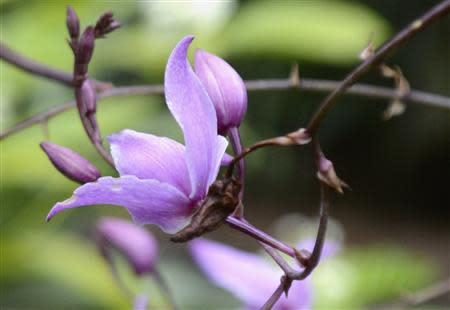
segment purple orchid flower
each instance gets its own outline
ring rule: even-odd
[[[142,275],[147,273],[151,273],[154,269],[158,258],[159,250],[157,241],[153,235],[143,227],[134,224],[128,221],[116,218],[102,218],[96,226],[96,234],[98,246],[103,256],[112,264],[111,256],[112,248],[118,250],[127,260],[137,275]]]
[[[195,261],[210,281],[230,292],[244,304],[249,309],[259,309],[279,285],[282,272],[276,265],[272,265],[261,256],[251,253],[245,252],[223,244],[200,238],[189,242],[189,250]],[[273,307],[274,310],[300,310],[311,309],[313,297],[312,279],[308,278],[302,281],[294,281],[289,291],[288,299],[284,294]],[[337,251],[337,246],[326,244],[321,255],[324,257],[331,255]],[[313,242],[307,242],[307,249],[313,250]]]
[[[116,168],[120,174],[119,178],[103,177],[94,182],[86,184],[76,189],[72,197],[55,205],[47,216],[47,221],[64,209],[92,205],[104,204],[124,206],[137,224],[155,224],[168,233],[174,233],[187,224],[197,205],[206,195],[209,187],[216,179],[227,144],[226,139],[217,134],[217,120],[214,106],[200,81],[193,71],[187,59],[187,51],[194,36],[186,36],[176,45],[169,58],[165,73],[165,96],[168,107],[183,131],[185,146],[171,139],[128,130],[124,130],[109,137],[112,153]]]

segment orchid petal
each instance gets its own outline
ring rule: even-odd
[[[136,274],[141,275],[147,273],[151,273],[155,267],[159,252],[157,240],[152,234],[143,227],[135,224],[127,220],[116,218],[111,218],[102,218],[98,223],[96,229],[98,237],[98,243],[103,255],[108,259],[111,252],[111,248],[115,248],[128,260],[129,264],[133,267]]]
[[[195,261],[208,278],[212,282],[230,292],[248,306],[256,309],[262,306],[267,298],[273,293],[279,283],[281,273],[272,268],[263,258],[255,254],[247,253],[225,245],[204,239],[199,238],[194,240],[189,243],[189,249]]]
[[[279,285],[282,272],[258,255],[241,251],[226,245],[200,238],[190,242],[189,247],[191,254],[198,265],[210,280],[219,286],[229,291],[246,305],[248,309],[259,309]],[[275,310],[289,309],[301,310],[310,309],[312,302],[312,288],[310,279],[306,279],[302,281],[294,281],[290,289],[288,298],[283,294],[273,308]]]
[[[184,194],[189,195],[191,190],[190,185],[190,180],[185,158],[185,149],[183,145],[171,139],[138,132],[128,129],[112,135],[108,138],[111,145],[111,153],[115,163],[116,168],[121,176],[126,175],[133,175],[141,179],[155,179],[164,183],[168,183],[181,190]]]
[[[228,166],[230,164],[234,157],[226,153],[225,153],[222,158],[221,162],[221,166]]]
[[[57,203],[52,209],[46,218],[49,220],[60,211],[71,208],[93,205],[106,204],[121,206],[125,207],[129,212],[136,223],[141,224],[157,224],[164,232],[173,233],[177,231],[187,224],[193,211],[192,204],[188,197],[175,187],[166,183],[162,183],[157,180],[141,180],[133,176],[123,176],[119,178],[107,177],[103,177],[94,182],[85,184],[76,189],[72,197],[63,202]]]
[[[183,131],[186,148],[186,157],[191,183],[191,191],[190,198],[194,200],[201,200],[206,194],[209,186],[217,175],[216,167],[221,160],[224,153],[220,154],[226,142],[223,137],[218,136],[217,131],[217,120],[214,106],[200,81],[193,71],[187,59],[187,53],[189,46],[193,39],[193,36],[186,36],[177,44],[169,58],[166,69],[165,76],[165,93],[167,104],[171,112]]]

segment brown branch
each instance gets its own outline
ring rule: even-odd
[[[73,74],[61,70],[55,69],[30,59],[14,51],[7,46],[3,43],[0,43],[0,59],[1,59],[19,69],[37,76],[43,77],[53,81],[55,81],[67,86],[74,87]],[[95,80],[92,80],[97,89],[100,90],[107,89],[113,86],[109,83],[103,82]]]
[[[294,258],[296,257],[296,252],[293,247],[288,245],[283,242],[276,239],[264,232],[255,227],[249,223],[245,219],[241,219],[234,216],[227,216],[226,222],[230,227],[243,233],[249,236],[254,239],[259,241],[269,246]]]
[[[386,43],[377,51],[365,61],[357,67],[328,95],[310,121],[308,128],[308,132],[311,136],[315,135],[325,117],[331,109],[336,103],[338,98],[345,93],[346,90],[374,67],[379,64],[392,54],[394,51],[405,43],[415,35],[436,21],[450,12],[450,0],[446,0],[435,6],[419,18],[414,21]]]
[[[258,80],[246,81],[247,91],[261,91],[280,90],[295,89],[316,92],[323,92],[331,90],[340,83],[336,81],[309,79],[302,79],[301,84],[297,86],[292,84],[291,79],[274,79],[270,80]],[[57,105],[16,124],[8,129],[4,130],[0,136],[0,141],[19,131],[39,123],[45,122],[50,119],[58,115],[75,107],[77,103],[73,100],[62,104]],[[116,87],[107,89],[99,92],[98,99],[102,99],[112,97],[138,95],[162,95],[164,91],[163,85],[144,85],[142,86]],[[376,99],[394,99],[398,97],[395,89],[364,84],[357,84],[347,90],[346,94],[359,96],[363,96]],[[421,91],[414,90],[402,99],[407,102],[427,105],[450,110],[450,98]]]
[[[279,285],[274,292],[269,298],[266,302],[261,308],[261,310],[270,310],[276,303],[282,295],[288,289],[292,282],[293,281],[287,278],[288,277],[283,276],[280,281]]]
[[[4,44],[0,42],[0,58],[22,70],[33,74],[39,76],[61,83],[68,86],[73,86],[73,75],[69,73],[55,69],[50,68],[45,65],[39,63],[29,59],[15,52],[8,47]]]

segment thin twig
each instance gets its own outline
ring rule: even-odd
[[[329,215],[329,190],[326,184],[321,183],[321,194],[320,209],[319,226],[313,250],[310,255],[302,255],[302,253],[296,250],[296,258],[299,263],[305,267],[305,269],[301,271],[296,270],[289,265],[289,264],[275,249],[263,244],[265,250],[279,266],[284,272],[287,277],[293,280],[302,280],[309,276],[318,264],[321,256],[325,240]]]
[[[71,100],[62,104],[54,106],[43,112],[37,114],[25,120],[18,123],[2,132],[0,136],[0,141],[15,133],[32,126],[41,123],[46,122],[50,119],[54,117],[75,107],[76,107],[76,100]],[[98,94],[98,100],[106,98],[133,95],[161,94],[163,91],[163,85],[154,85],[152,86],[142,86],[122,87],[106,89]]]
[[[51,80],[59,82],[68,86],[73,86],[73,78],[72,74],[52,68],[29,59],[15,52],[4,44],[0,42],[0,58],[13,65],[20,69],[38,76],[42,76]]]
[[[450,12],[450,0],[446,0],[437,5],[432,8],[401,31],[386,43],[376,52],[352,71],[326,98],[312,118],[308,127],[308,132],[311,136],[315,135],[325,117],[334,105],[339,97],[344,94],[346,90],[374,67],[379,64],[392,54],[394,51],[405,43],[415,35],[436,21]]]
[[[431,285],[419,291],[406,294],[401,296],[399,300],[386,305],[372,308],[378,310],[398,310],[420,305],[430,301],[436,298],[450,293],[450,277],[444,280]]]
[[[10,64],[13,65],[19,69],[37,76],[41,76],[50,80],[58,82],[64,85],[72,87],[74,86],[73,79],[73,74],[60,70],[52,68],[44,64],[39,63],[24,56],[14,51],[3,43],[0,42],[0,58]],[[105,89],[113,86],[109,83],[93,80],[94,83],[97,89]]]
[[[287,292],[292,282],[293,281],[285,276],[284,276],[280,278],[280,283],[279,285],[274,292],[269,298],[266,302],[261,308],[261,310],[270,310],[276,303],[279,300],[283,293]]]
[[[257,240],[266,244],[290,256],[295,258],[296,254],[294,248],[276,239],[264,232],[258,229],[243,219],[239,219],[233,216],[228,216],[226,221],[229,226],[234,229],[242,232]]]
[[[292,281],[303,280],[308,277],[318,264],[321,256],[325,240],[326,233],[329,214],[329,190],[327,185],[321,183],[320,219],[319,226],[313,251],[306,260],[299,251],[295,250],[297,253],[297,260],[301,265],[305,266],[305,269],[301,271],[296,270],[290,266],[288,262],[276,251],[276,249],[265,244],[261,244],[265,250],[274,260],[285,273],[281,279],[280,284],[261,309],[270,310],[279,299],[283,292],[288,293]]]
[[[300,86],[293,86],[291,81],[287,79],[280,79],[276,80],[262,80],[246,81],[248,91],[262,91],[279,90],[296,89],[305,91],[322,92],[333,90],[339,83],[338,81],[307,79],[302,79]],[[62,104],[57,105],[20,122],[13,126],[3,131],[0,136],[0,141],[15,133],[36,124],[44,122],[58,115],[75,107],[77,103],[73,100]],[[109,88],[98,93],[98,99],[103,99],[112,97],[138,95],[162,95],[164,91],[163,85],[144,85],[142,86],[129,86]],[[394,99],[398,97],[395,89],[364,84],[356,84],[347,90],[346,94],[360,96],[377,99]],[[426,105],[430,106],[450,110],[450,98],[443,96],[421,91],[413,90],[402,99],[406,102]]]

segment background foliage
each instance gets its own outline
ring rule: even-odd
[[[317,287],[315,308],[328,309],[332,306],[357,308],[390,300],[406,290],[415,290],[448,274],[448,207],[444,205],[448,194],[450,119],[448,111],[409,105],[405,114],[386,123],[380,119],[387,102],[345,96],[328,118],[321,132],[324,150],[334,162],[338,172],[353,188],[352,192],[337,199],[332,211],[337,223],[331,238],[344,241],[344,253],[322,265],[313,277]],[[433,1],[373,1],[231,1],[212,4],[141,2],[71,1],[84,26],[94,22],[102,11],[112,10],[124,26],[105,40],[98,42],[90,70],[91,76],[120,85],[161,83],[166,60],[175,43],[188,32],[196,35],[196,45],[226,58],[247,79],[286,77],[292,62],[299,62],[301,76],[339,80],[358,62],[357,55],[372,35],[380,43],[431,5]],[[58,174],[52,167],[37,144],[45,139],[73,148],[96,163],[107,174],[113,173],[100,160],[84,135],[75,110],[49,121],[48,132],[38,125],[1,142],[1,268],[2,304],[7,308],[126,308],[128,304],[93,245],[91,231],[98,217],[105,214],[127,216],[121,208],[98,207],[63,213],[46,225],[43,219],[53,203],[69,196],[75,185]],[[249,219],[257,225],[280,234],[287,234],[272,220],[290,211],[313,217],[318,195],[309,153],[300,148],[264,150],[250,157],[246,204]],[[72,55],[65,41],[65,1],[10,1],[1,1],[1,41],[27,56],[52,66],[68,71],[72,69]],[[450,29],[450,22],[447,18],[417,37],[396,54],[391,63],[399,65],[413,87],[450,96]],[[250,93],[248,114],[243,129],[244,142],[248,144],[262,138],[288,132],[305,124],[324,95],[286,91]],[[74,94],[67,88],[26,74],[1,62],[1,123],[4,128],[48,107],[70,100]],[[191,308],[231,307],[239,305],[230,295],[208,284],[192,264],[183,246],[170,244],[167,237],[152,227],[148,228],[160,236],[163,257],[161,269],[168,279],[179,304]],[[181,134],[161,98],[140,96],[103,100],[99,108],[98,117],[104,135],[126,128],[174,137],[180,140]],[[224,228],[211,236],[246,249],[256,250],[256,245],[245,237]],[[311,229],[295,230],[314,218],[301,218],[296,222],[291,220],[290,237],[296,239],[311,233]],[[143,283],[157,305],[164,305],[151,283]],[[367,81],[387,85],[392,84],[373,75]]]

